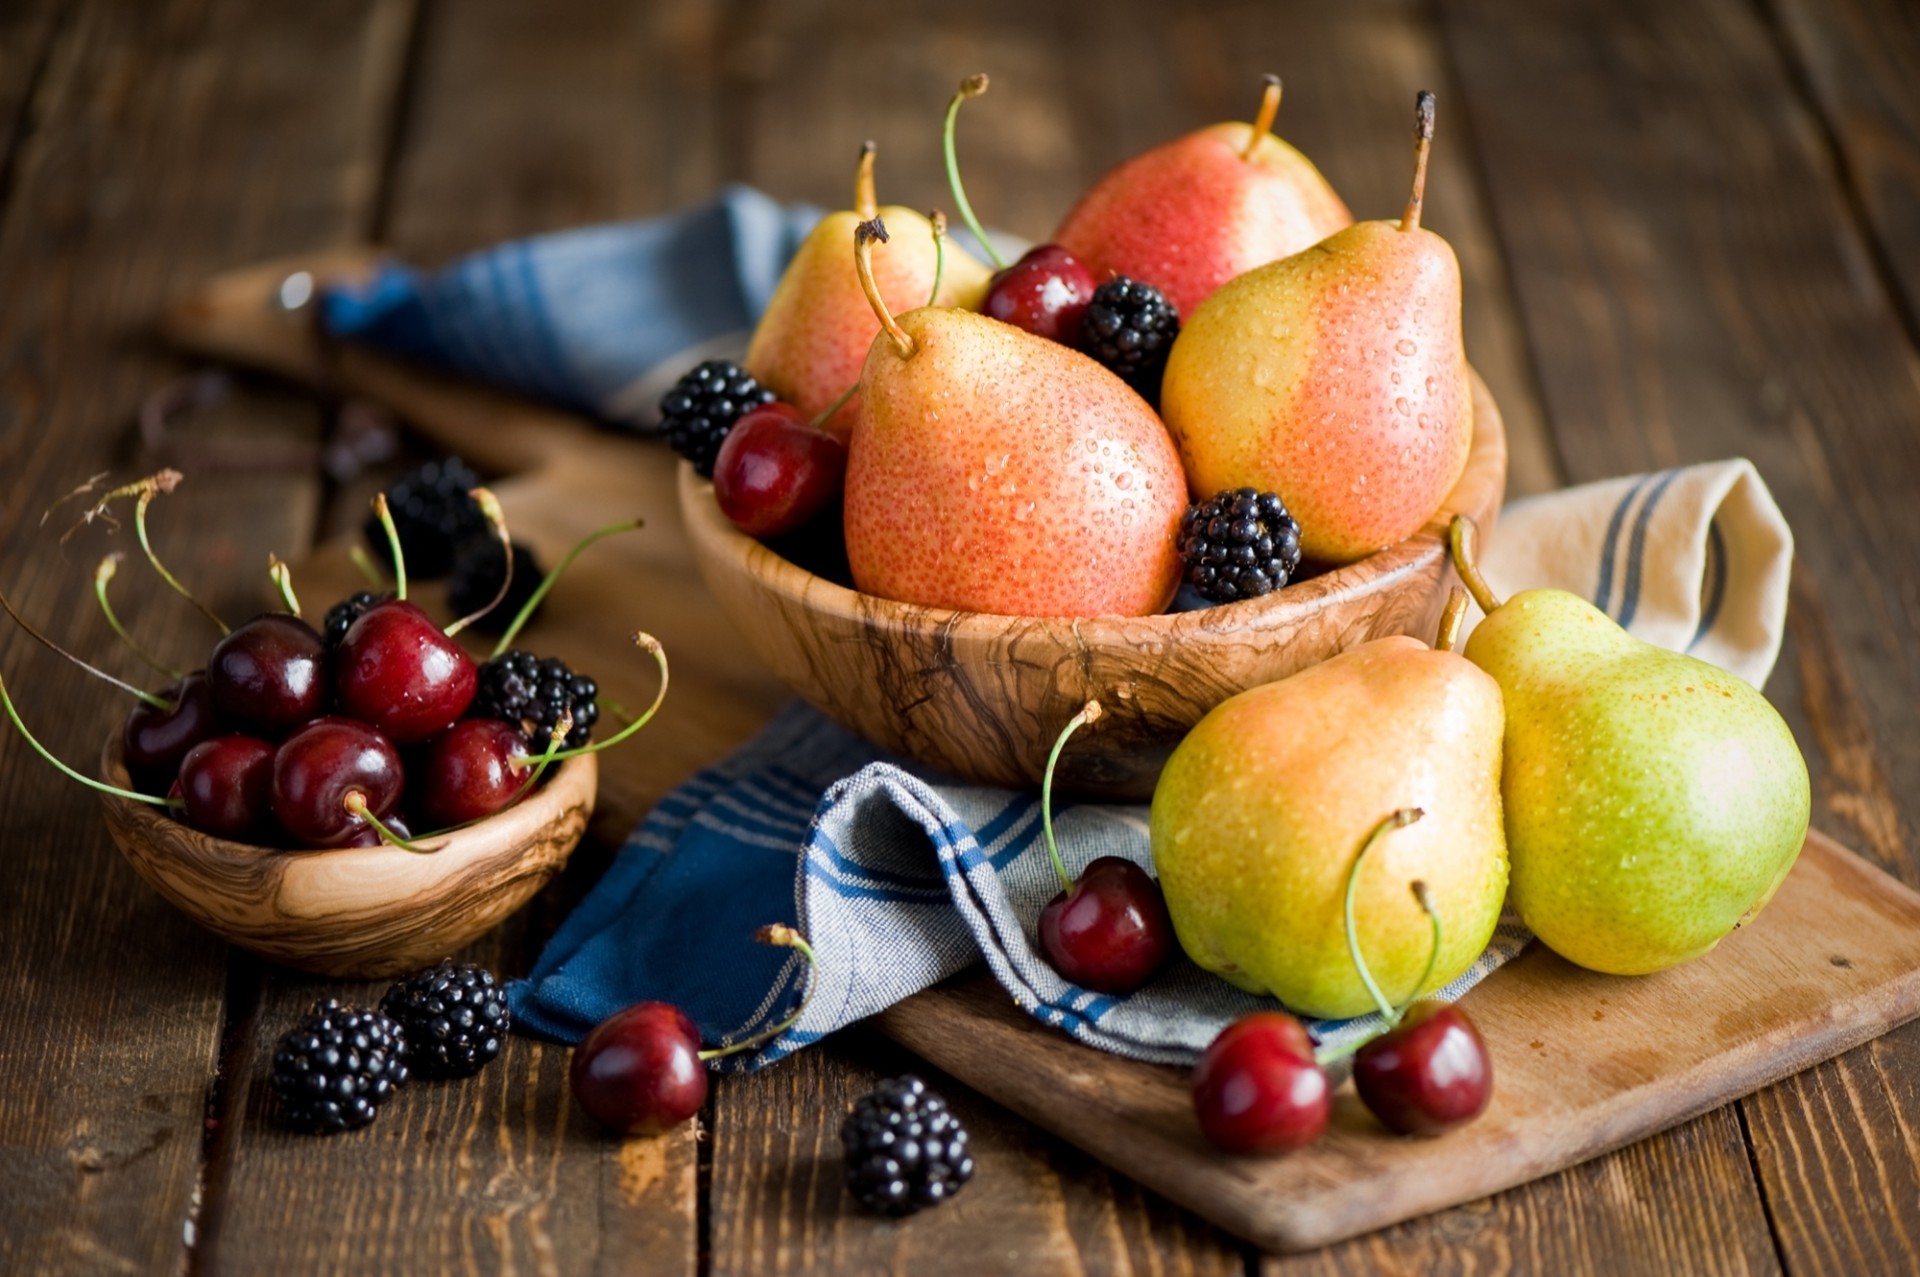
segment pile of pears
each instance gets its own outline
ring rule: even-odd
[[[1183,577],[1179,526],[1190,505],[1234,489],[1278,494],[1299,524],[1300,553],[1321,566],[1348,563],[1405,539],[1433,517],[1463,471],[1473,434],[1457,262],[1447,242],[1418,224],[1434,113],[1431,93],[1417,98],[1413,195],[1398,219],[1358,223],[1310,160],[1270,132],[1280,99],[1279,80],[1269,76],[1255,121],[1209,126],[1122,163],[1082,196],[1048,244],[996,272],[943,238],[944,218],[876,203],[872,144],[862,152],[852,209],[826,215],[795,254],[753,336],[744,367],[796,420],[844,445],[843,501],[810,501],[808,510],[840,511],[847,563],[859,591],[915,605],[1025,616],[1149,615],[1169,608]],[[1127,378],[1075,346],[1080,316],[1096,283],[1123,278],[1153,288],[1177,315],[1178,333],[1149,383]],[[990,256],[1000,257],[972,214],[954,162],[953,127],[958,105],[987,87],[971,76],[947,110],[946,150],[955,203]],[[777,468],[777,458],[727,457],[729,470]]]

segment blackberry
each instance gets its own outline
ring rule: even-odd
[[[573,725],[563,744],[566,749],[586,745],[599,715],[596,683],[590,678],[575,674],[558,658],[541,659],[524,650],[512,650],[483,664],[478,671],[478,686],[466,716],[494,718],[519,725],[527,733],[533,753],[544,753],[562,709],[572,709]]]
[[[331,1134],[365,1125],[408,1078],[403,1031],[394,1021],[381,1014],[343,1006],[331,999],[317,1003],[306,1021],[281,1039],[274,1054],[271,1083],[281,1102],[287,1124],[300,1132]]]
[[[456,552],[448,587],[447,607],[455,617],[467,616],[490,603],[499,591],[505,560],[497,538],[489,532],[465,540]],[[508,593],[499,605],[474,622],[472,628],[485,633],[502,634],[525,603],[538,588],[545,573],[529,546],[516,542],[512,546],[514,570]]]
[[[393,596],[362,591],[336,604],[326,612],[322,629],[325,650],[330,655],[355,621],[368,610]]]
[[[700,476],[710,478],[720,445],[739,417],[750,409],[776,401],[774,392],[760,385],[754,377],[733,361],[714,360],[701,363],[679,380],[661,400],[662,424],[672,449],[691,462]]]
[[[423,580],[444,577],[453,567],[457,547],[470,536],[488,531],[485,517],[467,493],[481,481],[459,457],[450,457],[418,467],[385,491],[410,578]],[[362,529],[365,537],[378,553],[390,557],[388,541],[376,515],[369,515]]]
[[[883,1081],[875,1090],[857,1101],[841,1127],[847,1186],[866,1208],[900,1217],[949,1199],[971,1178],[974,1168],[967,1131],[918,1077],[909,1075]]]
[[[1177,310],[1154,286],[1118,275],[1099,286],[1082,316],[1082,349],[1136,389],[1148,402],[1157,404],[1161,380],[1170,348],[1181,327]]]
[[[479,966],[442,963],[394,983],[382,998],[380,1011],[399,1025],[406,1041],[406,1060],[417,1073],[430,1078],[455,1078],[471,1076],[497,1057],[511,1022],[506,995],[491,972]]]
[[[1190,506],[1182,519],[1177,542],[1185,567],[1185,582],[1204,598],[1217,604],[1262,596],[1285,585],[1300,564],[1300,528],[1277,495],[1245,488],[1221,491],[1210,501]]]

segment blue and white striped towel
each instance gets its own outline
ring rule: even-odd
[[[798,1005],[806,978],[798,955],[754,944],[750,936],[764,923],[797,919],[822,961],[807,1014],[772,1044],[727,1060],[726,1067],[757,1068],[983,959],[1019,1006],[1094,1046],[1135,1058],[1185,1064],[1230,1020],[1264,1003],[1180,961],[1136,995],[1116,1000],[1067,984],[1034,955],[1027,938],[1057,884],[1040,839],[1036,795],[948,782],[888,759],[810,710],[793,707],[744,748],[663,799],[511,996],[523,1026],[571,1042],[621,1006],[653,998],[687,1008],[709,1042],[737,1041],[781,1020]],[[465,373],[613,421],[643,422],[660,393],[693,361],[737,351],[815,213],[733,186],[707,205],[668,218],[541,236],[477,254],[430,275],[389,265],[366,288],[328,295],[324,315],[335,334]],[[1716,662],[1759,686],[1774,663],[1783,629],[1792,539],[1757,472],[1741,460],[1598,483],[1514,504],[1484,552],[1486,575],[1500,593],[1553,584],[1591,598],[1642,638]],[[1109,853],[1151,867],[1144,808],[1064,806],[1055,824],[1070,869]],[[1486,955],[1446,992],[1455,997],[1524,946],[1525,932],[1503,923]],[[1313,1026],[1334,1043],[1370,1028],[1372,1018]]]

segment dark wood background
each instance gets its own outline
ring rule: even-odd
[[[356,519],[372,474],[336,483],[313,462],[330,415],[308,395],[255,383],[150,446],[133,424],[143,399],[189,367],[148,336],[160,305],[213,271],[278,254],[373,238],[427,262],[507,236],[674,208],[731,179],[838,206],[857,142],[879,139],[884,200],[945,206],[935,128],[960,75],[985,68],[996,82],[963,125],[972,196],[991,222],[1043,239],[1076,191],[1114,161],[1194,126],[1250,112],[1260,71],[1288,79],[1279,130],[1315,158],[1361,217],[1392,214],[1403,200],[1411,93],[1431,86],[1442,104],[1427,220],[1456,244],[1468,281],[1469,351],[1502,402],[1514,444],[1513,492],[1737,453],[1756,460],[1800,539],[1786,652],[1769,688],[1809,756],[1819,825],[1919,886],[1920,728],[1920,10],[1905,0],[1476,0],[1159,4],[590,3],[586,0],[13,0],[0,8],[0,583],[31,617],[131,674],[89,601],[95,530],[60,551],[39,513],[90,472],[144,473],[166,455],[202,463],[156,521],[162,550],[236,612],[253,602],[264,547],[291,557]],[[1909,1028],[1662,1136],[1522,1189],[1305,1257],[1263,1258],[947,1080],[979,1143],[979,1180],[951,1207],[893,1226],[856,1214],[838,1184],[837,1122],[852,1097],[912,1060],[858,1029],[759,1076],[721,1079],[696,1135],[620,1144],[590,1130],[565,1099],[565,1052],[521,1039],[475,1084],[419,1091],[362,1135],[318,1143],[276,1129],[262,1083],[271,1045],[315,996],[369,991],[296,976],[231,952],[175,915],[118,860],[87,793],[57,780],[8,732],[0,743],[0,1263],[5,1272],[653,1272],[1518,1273],[1557,1272],[1890,1273],[1920,1269],[1920,1027]],[[61,755],[86,760],[125,705],[7,629],[0,631],[0,673]],[[602,848],[471,956],[520,972],[605,859]],[[137,627],[183,659],[207,639],[195,614],[132,571],[115,588]],[[219,472],[209,439],[275,440],[285,464]]]

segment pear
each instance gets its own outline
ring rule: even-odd
[[[1585,599],[1554,589],[1528,589],[1500,603],[1472,563],[1472,522],[1459,515],[1451,531],[1456,567],[1488,616],[1470,635],[1463,654],[1500,683],[1507,709],[1503,791],[1512,868],[1511,903],[1524,922],[1553,950],[1581,967],[1612,974],[1645,974],[1699,957],[1766,905],[1796,861],[1810,822],[1810,783],[1805,761],[1782,717],[1754,687],[1716,666],[1639,641]]]
[[[1396,1003],[1442,986],[1462,974],[1483,951],[1499,918],[1508,875],[1500,796],[1503,701],[1494,681],[1459,655],[1400,635],[1367,642],[1292,676],[1234,695],[1205,716],[1174,751],[1155,789],[1149,818],[1153,859],[1178,938],[1194,962],[1250,992],[1271,994],[1302,1016],[1349,1017],[1376,1007],[1351,958],[1342,913],[1349,877],[1372,834],[1393,813],[1417,808],[1426,818],[1383,837],[1354,877],[1355,937],[1378,983]],[[1421,881],[1443,930],[1437,955],[1429,918],[1411,888]]]
[[[1314,165],[1297,150],[1269,132],[1281,98],[1279,77],[1269,76],[1255,123],[1229,122],[1206,127],[1130,159],[1109,172],[1082,197],[1058,228],[1053,240],[1091,268],[1096,281],[1118,274],[1154,285],[1186,317],[1223,284],[1246,271],[1304,249],[1353,221],[1348,209]]]
[[[1190,316],[1169,353],[1160,408],[1180,448],[1196,498],[1243,486],[1278,492],[1301,526],[1304,556],[1325,563],[1347,563],[1407,538],[1434,515],[1463,472],[1471,442],[1472,408],[1462,336],[1460,272],[1447,241],[1419,226],[1434,98],[1423,91],[1417,102],[1415,176],[1410,200],[1400,220],[1360,222],[1303,251],[1237,277]]]
[[[883,331],[873,342],[860,379],[859,414],[850,439],[844,517],[846,549],[855,585],[865,593],[930,607],[1037,616],[1145,615],[1164,609],[1176,589],[1180,567],[1174,536],[1186,504],[1186,484],[1172,442],[1153,411],[1115,375],[1085,355],[983,315],[928,306],[892,318],[873,281],[867,254],[886,229],[876,222],[863,224],[855,235],[857,267]]]
[[[989,269],[953,245],[944,246],[944,271],[934,226],[925,215],[897,205],[876,209],[873,142],[862,147],[856,178],[854,209],[827,213],[807,236],[786,269],[751,339],[744,366],[763,384],[810,419],[836,408],[818,425],[844,442],[857,415],[851,402],[840,402],[857,380],[878,325],[844,249],[855,225],[882,215],[900,229],[900,236],[875,255],[873,270],[883,297],[895,309],[932,305],[977,308],[985,294]]]

